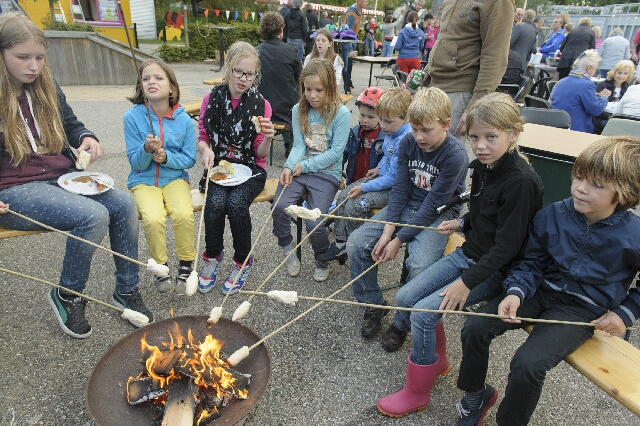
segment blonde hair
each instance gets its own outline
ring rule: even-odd
[[[166,76],[170,85],[169,106],[172,107],[180,102],[180,91],[176,76],[171,67],[163,61],[158,59],[147,59],[140,65],[138,72],[138,78],[135,89],[135,92],[133,96],[126,98],[134,104],[146,104],[146,99],[143,88],[141,78],[143,70],[148,66],[152,64],[156,64],[162,69]]]
[[[408,116],[409,122],[413,125],[422,125],[426,122],[437,122],[446,126],[447,121],[451,116],[451,102],[448,96],[441,89],[430,87],[419,90],[414,96],[408,110]]]
[[[602,33],[602,31],[600,27],[598,26],[593,26],[592,29],[594,31],[596,38],[601,37]]]
[[[31,84],[23,84],[23,89],[27,91],[33,100],[32,105],[34,118],[40,129],[40,143],[48,153],[60,153],[66,142],[66,137],[59,109],[56,87],[45,55],[43,67],[40,73]],[[31,145],[28,141],[26,127],[20,116],[19,107],[14,84],[4,62],[4,58],[0,56],[0,94],[3,100],[3,108],[0,108],[0,120],[4,126],[5,149],[11,157],[13,166],[17,166],[24,163],[32,151]],[[10,49],[22,43],[31,41],[47,49],[47,40],[42,30],[33,23],[28,17],[21,13],[4,13],[0,15],[0,53]]]
[[[572,178],[580,177],[592,183],[596,183],[612,190],[616,193],[614,201],[617,205],[615,210],[624,210],[634,207],[640,203],[640,162],[640,140],[630,136],[615,136],[600,140],[586,147],[579,155],[574,164],[572,172]]]
[[[584,17],[579,20],[577,25],[579,26],[583,25],[591,27],[592,26],[592,22],[591,18],[585,17]]]
[[[601,61],[601,57],[596,49],[590,49],[585,51],[577,58],[573,64],[573,68],[578,68],[584,70],[589,66],[595,66]]]
[[[333,37],[331,31],[325,28],[318,30],[316,36],[316,40],[319,35],[325,36],[331,44],[331,45],[328,49],[324,59],[328,61],[333,64],[337,56],[333,48]],[[319,58],[319,54],[314,38],[313,46],[310,58]],[[340,59],[340,63],[342,63],[342,59]]]
[[[565,34],[568,34],[572,29],[573,31],[574,25],[570,22],[566,24],[565,24],[564,28],[565,30]]]
[[[606,78],[608,80],[613,80],[617,71],[622,70],[626,68],[629,70],[629,74],[627,78],[626,82],[629,83],[633,80],[636,68],[634,63],[630,60],[624,60],[617,62],[613,69],[612,69],[607,73]]]
[[[558,15],[557,16],[562,19],[562,27],[564,28],[566,24],[571,24],[570,14],[569,16],[568,12],[563,12]]]
[[[486,95],[474,103],[467,113],[466,124],[467,135],[471,127],[476,123],[508,133],[521,133],[524,129],[524,124],[520,113],[520,109],[511,96],[503,93],[496,92]],[[508,146],[508,151],[518,150],[517,138]]]
[[[240,60],[247,58],[251,58],[255,60],[256,64],[256,77],[252,83],[253,86],[258,87],[260,83],[260,74],[261,64],[257,50],[249,43],[242,41],[237,41],[232,44],[228,50],[226,59],[223,70],[223,80],[222,84],[230,84],[232,70]]]
[[[617,27],[616,27],[609,33],[609,37],[611,37],[617,34],[623,35],[623,32],[621,28]],[[596,28],[595,26],[594,29]]]
[[[333,64],[324,59],[315,58],[310,60],[306,67],[302,70],[299,81],[300,91],[301,95],[298,112],[300,129],[303,135],[310,135],[308,123],[308,114],[311,107],[306,98],[305,91],[305,79],[316,76],[319,77],[320,81],[325,93],[325,96],[322,115],[322,121],[326,126],[330,126],[334,119],[342,103],[338,95],[338,89]]]
[[[375,110],[378,117],[389,118],[393,118],[397,116],[405,120],[410,105],[412,101],[409,91],[400,87],[393,87],[386,90],[377,101]]]

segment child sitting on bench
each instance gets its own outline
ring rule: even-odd
[[[521,262],[515,262],[503,283],[506,294],[496,298],[478,311],[488,313],[506,315],[508,319],[470,317],[462,330],[462,345],[463,355],[457,384],[466,394],[456,406],[460,414],[457,425],[481,424],[484,416],[497,399],[497,390],[485,383],[491,340],[507,331],[526,327],[529,323],[519,321],[516,317],[595,323],[595,328],[619,337],[640,315],[640,291],[629,287],[640,268],[640,218],[628,209],[640,203],[640,140],[623,136],[604,139],[587,147],[576,160],[572,174],[571,197],[548,206],[539,211],[532,222]],[[506,391],[497,413],[497,424],[502,425],[526,425],[537,405],[546,373],[593,336],[593,327],[561,324],[536,323],[525,343],[518,349],[512,360]]]

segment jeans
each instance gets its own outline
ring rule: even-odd
[[[497,420],[498,425],[527,425],[539,399],[547,372],[559,364],[563,358],[574,351],[593,335],[593,327],[589,327],[559,324],[536,323],[532,332],[527,339],[517,350],[510,364],[510,371],[504,397],[498,409]],[[524,327],[530,323],[510,324],[498,319],[482,317],[469,317],[465,323],[461,335],[463,353],[457,384],[458,388],[466,392],[479,391],[484,385],[488,369],[489,349],[492,340],[507,331]],[[521,317],[587,322],[597,319],[599,315],[578,304],[575,297],[543,288],[539,288],[531,298],[524,301],[516,312]],[[500,295],[478,311],[495,314],[504,296]]]
[[[448,237],[431,230],[424,230],[406,244],[409,255],[406,261],[408,272],[408,281],[413,279],[443,256]],[[371,254],[382,233],[384,225],[370,222],[366,222],[349,236],[347,243],[347,251],[350,264],[351,278],[353,279],[374,264]],[[359,303],[382,304],[384,299],[377,281],[377,266],[353,283],[354,296]],[[402,212],[400,222],[407,223],[417,210],[405,206]],[[452,219],[448,211],[428,226],[438,226],[442,221]],[[377,220],[386,220],[387,212],[387,206],[371,218]]]
[[[342,71],[342,73],[345,93],[346,92],[350,91],[351,81],[351,74],[353,65],[353,61],[350,57],[351,52],[354,51],[354,43],[341,43],[342,53],[342,58],[344,65]]]
[[[346,201],[346,203],[336,210],[333,214],[340,216],[359,218],[367,218],[371,209],[376,209],[385,207],[388,203],[389,196],[391,189],[386,190],[360,193],[357,197]],[[363,222],[345,219],[335,219],[334,224],[334,230],[337,241],[346,241],[353,231],[361,226]],[[363,178],[349,185],[341,191],[336,201],[337,204],[342,203],[347,197],[349,190],[370,180]]]
[[[598,69],[597,71],[600,76],[601,77],[605,79],[607,78],[607,75],[610,70],[611,69]]]
[[[455,131],[465,110],[469,103],[473,94],[470,92],[449,92],[447,94],[451,101],[451,125],[449,129],[449,134],[454,134]]]
[[[367,56],[374,56],[375,52],[375,47],[374,40],[372,39],[365,39],[365,51],[364,55]]]
[[[464,255],[461,248],[457,248],[454,252],[436,262],[402,287],[396,295],[396,305],[400,307],[424,309],[438,309],[443,299],[439,294],[452,283],[460,278],[463,272],[476,263]],[[430,365],[438,360],[435,351],[436,339],[434,324],[443,316],[440,314],[417,312],[397,311],[394,320],[395,326],[401,330],[407,331],[411,330],[412,336],[412,362],[422,365]],[[465,304],[467,306],[483,301],[490,300],[502,293],[502,282],[505,278],[501,272],[495,272],[486,280],[472,289]]]
[[[134,200],[128,193],[116,189],[112,189],[93,196],[85,196],[73,194],[59,187],[56,181],[36,181],[11,187],[0,191],[0,200],[11,205],[12,210],[59,230],[67,231],[73,235],[100,244],[108,231],[112,250],[134,259],[138,259],[138,214]],[[72,238],[67,238],[66,245],[59,285],[82,293],[87,282],[95,247]],[[114,255],[116,271],[116,289],[121,293],[130,293],[136,288],[139,281],[138,265]],[[14,230],[40,230],[39,226],[8,213],[0,215],[0,225]]]
[[[393,53],[393,48],[391,45],[391,43],[392,41],[383,40],[382,55],[382,57],[391,57]]]
[[[287,39],[287,44],[291,45],[297,49],[297,52],[301,63],[304,63],[304,41],[301,39]]]

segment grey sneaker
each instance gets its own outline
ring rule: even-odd
[[[489,408],[493,406],[497,399],[498,393],[496,389],[489,385],[485,384],[485,388],[484,388],[480,407],[476,409],[467,408],[464,399],[456,403],[456,408],[459,412],[459,416],[457,420],[456,426],[481,426],[484,418]]]
[[[169,276],[164,277],[154,277],[154,285],[160,293],[167,293],[173,291],[176,285],[173,278]]]
[[[325,262],[316,261],[316,265],[313,277],[314,280],[318,282],[322,282],[326,280],[329,276],[328,264],[324,263]]]
[[[294,277],[298,275],[300,273],[301,265],[299,260],[295,254],[294,254],[288,258],[285,265],[287,270],[287,272],[290,276]],[[290,253],[288,252],[284,252],[285,257]]]

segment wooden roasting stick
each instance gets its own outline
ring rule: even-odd
[[[253,252],[259,241],[276,207],[288,185],[284,185],[280,195],[278,197],[269,213],[252,246],[232,284],[230,291],[227,292],[221,304],[218,308],[213,308],[212,312],[210,316],[214,316],[221,315],[223,307],[228,298],[232,293],[231,291],[236,284]],[[235,311],[232,317],[232,322],[242,318],[248,311],[251,305],[249,301],[243,301],[239,307]]]
[[[358,221],[392,225],[399,227],[408,227],[438,231],[438,227],[433,227],[411,224],[390,222],[386,221],[362,218],[354,217],[348,217],[321,213],[318,209],[310,210],[300,206],[292,205],[285,209],[290,215],[307,219],[315,219],[319,217]],[[333,210],[337,210],[338,206]]]
[[[52,227],[11,210],[7,207],[5,211],[35,224],[45,229],[56,232],[66,236],[77,240],[122,258],[131,262],[145,267],[157,276],[162,277],[167,276],[169,272],[168,267],[156,263],[154,259],[149,259],[148,263],[146,264],[137,260],[119,253],[95,243],[61,230]]]
[[[149,322],[149,318],[141,313],[128,309],[123,309],[116,306],[91,297],[84,294],[44,280],[31,276],[14,271],[3,268],[0,268],[0,272],[3,272],[45,284],[55,288],[64,290],[64,291],[87,300],[94,302],[122,313],[122,318],[127,320],[138,327],[146,326]]]
[[[504,315],[484,313],[453,310],[438,310],[430,309],[408,308],[386,305],[378,305],[349,301],[297,295],[295,291],[289,291],[281,292],[280,294],[271,292],[267,293],[263,292],[239,290],[239,293],[257,296],[264,296],[281,301],[287,304],[294,304],[296,299],[313,301],[326,302],[371,308],[412,312],[420,312],[440,314],[454,314],[470,316],[476,316],[503,319],[510,319],[511,317]],[[584,326],[589,326],[593,327],[597,324],[586,322],[577,322],[557,320],[550,320],[538,318],[533,318],[515,317],[514,319],[525,322],[558,324]],[[636,327],[627,327],[626,329],[630,331],[637,331]],[[281,297],[281,293],[291,293],[285,295],[285,299]]]
[[[244,346],[239,349],[230,356],[227,361],[232,366],[234,366],[248,356],[251,350],[255,348],[276,334],[285,329],[313,311],[343,291],[350,286],[357,280],[374,268],[380,263],[380,259],[348,283],[343,287],[324,299],[323,299],[307,310],[292,320],[277,329],[254,344],[250,347]]]
[[[323,224],[326,218],[324,218],[294,247],[284,259],[265,279],[258,287],[256,291],[260,290],[286,262],[288,258],[294,254],[298,247],[300,247],[313,233],[317,229]],[[206,321],[210,324],[216,324],[222,314],[221,307],[214,307],[211,312],[208,320]],[[244,305],[242,310],[235,315],[236,319],[240,319],[247,313],[250,306],[250,303],[254,296],[252,294]],[[335,207],[338,208],[348,200],[347,198]],[[241,308],[239,307],[237,311]]]

